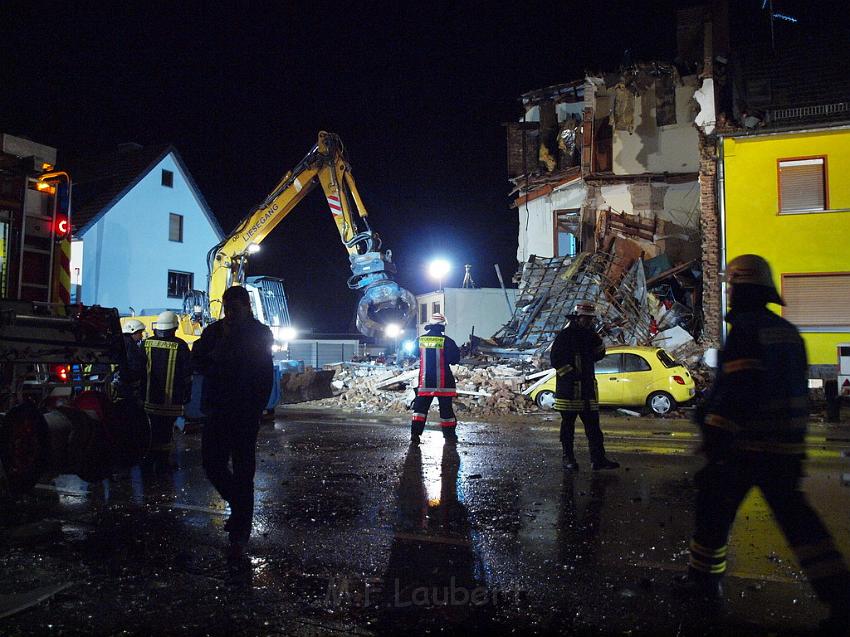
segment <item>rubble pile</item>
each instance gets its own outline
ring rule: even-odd
[[[382,412],[397,413],[407,412],[415,396],[413,388],[419,367],[405,369],[353,363],[341,363],[333,366],[335,376],[332,384],[337,394],[334,398],[317,401],[318,406],[339,407],[370,413]],[[530,384],[525,375],[536,371],[503,364],[482,366],[472,365],[452,365],[457,384],[458,396],[454,402],[456,413],[470,416],[486,416],[510,413],[523,413],[536,411],[538,407],[521,395],[521,391]]]
[[[533,361],[541,367],[546,364],[546,354],[557,333],[564,327],[575,304],[580,301],[592,301],[598,310],[600,335],[607,345],[651,345],[663,347],[674,357],[693,366],[699,362],[704,349],[695,342],[702,332],[701,311],[702,275],[698,258],[691,258],[698,242],[688,229],[660,220],[650,222],[609,209],[600,211],[595,230],[595,251],[564,257],[544,258],[533,256],[523,265],[514,314],[508,323],[490,339],[472,338],[475,350],[490,355],[498,355]]]

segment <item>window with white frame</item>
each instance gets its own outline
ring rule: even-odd
[[[169,213],[169,241],[176,242],[183,242],[183,215],[173,213]]]
[[[782,316],[805,331],[850,331],[850,273],[830,273],[828,274],[786,274],[782,276],[782,295],[786,305],[782,310]]]
[[[821,157],[778,160],[779,206],[779,214],[791,214],[822,211],[828,208],[826,181],[826,157]]]
[[[184,298],[185,294],[193,289],[193,273],[168,270],[167,295],[170,298]]]

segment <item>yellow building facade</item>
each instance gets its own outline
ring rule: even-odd
[[[771,265],[776,283],[787,303],[787,307],[770,306],[798,326],[805,339],[810,365],[836,365],[838,343],[850,343],[850,126],[820,129],[726,137],[722,140],[721,223],[725,264],[740,254],[753,253],[764,256]]]

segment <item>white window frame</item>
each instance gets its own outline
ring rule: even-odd
[[[168,238],[170,242],[183,243],[184,241],[184,235],[185,219],[184,215],[176,213],[169,213],[169,221]],[[173,240],[171,231],[172,229],[172,222],[173,218],[179,218],[179,238]]]
[[[167,298],[176,298],[183,299],[186,292],[194,288],[194,273],[190,272],[173,270],[168,270],[167,275],[166,292]],[[172,274],[179,275],[185,275],[189,277],[190,284],[187,290],[178,293],[180,295],[171,295],[169,288],[169,283],[168,279]]]
[[[829,210],[829,198],[827,172],[827,156],[814,156],[812,157],[777,159],[778,213],[782,215],[808,214],[811,213],[824,212]],[[783,168],[792,168],[802,166],[811,166],[818,165],[821,167],[821,178],[820,185],[822,189],[822,204],[819,206],[814,206],[807,208],[792,209],[784,210],[782,198],[783,187],[782,172]]]

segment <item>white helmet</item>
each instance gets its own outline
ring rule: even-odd
[[[168,310],[159,314],[155,323],[154,324],[154,329],[163,331],[178,328],[178,318],[175,312]]]
[[[430,324],[433,325],[441,325],[445,326],[447,323],[445,316],[441,313],[433,313],[431,317]]]
[[[145,325],[141,321],[132,318],[127,320],[123,323],[122,330],[123,334],[133,334],[139,331],[142,331],[146,329]]]

